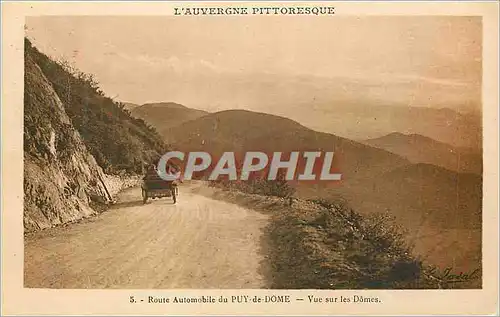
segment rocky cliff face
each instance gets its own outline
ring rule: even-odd
[[[144,165],[158,159],[168,148],[154,128],[146,124],[143,120],[132,117],[130,113],[124,110],[125,105],[107,97],[92,74],[86,74],[64,61],[57,62],[34,47],[29,39],[25,38],[24,139],[24,227],[27,232],[34,231],[62,223],[70,222],[93,214],[102,209],[95,203],[108,203],[113,200],[113,196],[123,188],[137,185]]]
[[[25,57],[24,129],[24,227],[26,232],[34,231],[55,225],[76,220],[96,213],[91,207],[92,201],[109,202],[112,198],[107,192],[106,183],[108,179],[87,149],[78,132],[73,126],[60,99],[47,79],[28,53]]]

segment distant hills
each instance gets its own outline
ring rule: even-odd
[[[140,105],[128,102],[122,102],[123,106],[124,104],[124,109],[130,111],[135,108],[140,106]]]
[[[481,148],[482,139],[482,125],[480,89],[475,85],[456,86],[417,80],[413,81],[395,76],[385,76],[378,79],[354,76],[350,78],[332,75],[328,77],[265,73],[243,74],[235,73],[216,73],[206,72],[196,76],[169,78],[169,86],[146,97],[156,100],[182,100],[182,104],[195,108],[214,112],[223,110],[238,109],[269,113],[294,120],[315,131],[330,133],[353,140],[363,140],[380,137],[396,131],[407,134],[417,133],[457,147]]]
[[[241,153],[252,150],[270,153],[276,151],[335,151],[334,168],[343,174],[343,181],[337,185],[312,182],[295,183],[297,195],[306,198],[340,199],[364,215],[387,212],[396,217],[398,223],[408,229],[418,252],[428,257],[435,263],[449,263],[453,261],[459,268],[467,268],[470,263],[478,263],[481,257],[480,243],[482,199],[482,154],[480,150],[457,147],[417,134],[391,133],[383,137],[359,142],[332,134],[315,131],[293,120],[281,116],[244,110],[229,110],[213,113],[194,112],[194,118],[188,121],[184,115],[174,124],[173,118],[166,119],[167,123],[161,134],[172,148],[184,151],[207,151],[215,156],[227,150]],[[181,106],[176,106],[183,114],[192,112]],[[459,245],[457,236],[465,237]],[[305,117],[310,114],[309,109],[303,112]],[[391,118],[395,123],[399,118]],[[421,120],[417,116],[413,121]]]
[[[345,179],[365,177],[375,175],[409,163],[406,159],[392,153],[330,134],[313,131],[292,120],[273,115],[242,110],[229,110],[206,115],[173,127],[165,131],[165,140],[175,148],[186,151],[207,151],[215,156],[225,151],[233,151],[240,153],[247,151],[259,151],[267,153],[278,151],[286,152],[297,151],[335,151],[334,168],[341,172]]]
[[[482,174],[482,155],[481,150],[468,148],[454,147],[448,144],[417,134],[404,134],[395,132],[379,138],[366,140],[364,143],[402,156],[414,163],[428,163],[443,167],[447,169],[463,173],[474,173],[480,175]]]
[[[170,127],[178,125],[190,120],[198,118],[207,114],[205,111],[189,108],[179,104],[171,102],[163,102],[161,103],[148,103],[141,105],[127,103],[126,107],[134,117],[142,119],[151,124],[160,134],[164,134]]]
[[[378,138],[393,132],[398,132],[406,134],[417,134],[428,137],[451,146],[478,149],[482,149],[482,118],[480,113],[469,112],[465,113],[446,108],[439,109],[423,107],[380,105],[369,103],[359,103],[342,101],[314,106],[302,105],[309,110],[301,115],[291,110],[286,116],[299,121],[303,124],[315,130],[332,133],[356,140],[362,140]]]

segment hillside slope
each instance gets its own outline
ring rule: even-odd
[[[396,222],[405,229],[407,241],[414,245],[415,252],[427,263],[445,268],[451,266],[454,270],[471,271],[481,267],[482,182],[481,176],[473,174],[458,173],[428,164],[413,164],[400,167],[371,179],[364,179],[351,183],[343,183],[335,187],[320,184],[309,186],[298,186],[296,196],[311,199],[326,199],[334,201],[342,201],[364,216],[381,213],[393,216]]]
[[[101,181],[104,177],[102,170],[88,151],[79,134],[72,125],[59,98],[48,81],[28,54],[25,60],[25,80],[24,109],[25,113],[24,136],[24,231],[32,231],[48,227],[57,224],[75,220],[94,213],[90,205],[91,198],[104,200],[108,199],[103,185]]]
[[[115,102],[106,96],[93,76],[79,71],[66,63],[57,63],[39,51],[26,39],[26,51],[40,68],[64,106],[66,112],[75,128],[80,134],[85,144],[100,166],[108,173],[113,173],[123,170],[132,173],[141,171],[141,164],[152,160],[163,154],[167,148],[162,139],[153,128],[144,123],[143,119],[133,118],[128,111],[124,111],[125,104]]]
[[[397,210],[401,213],[410,213],[422,217],[419,221],[427,221],[429,225],[439,228],[450,228],[477,229],[481,228],[482,194],[482,180],[480,176],[474,174],[458,173],[429,164],[420,163],[399,168],[385,174],[372,182],[371,192],[369,195],[373,197],[372,201],[378,201],[381,205],[392,206],[391,210]],[[388,192],[399,193],[396,195],[383,194]]]
[[[242,110],[228,110],[207,115],[172,128],[165,132],[165,138],[174,148],[186,151],[206,151],[215,156],[227,151],[233,151],[239,153],[246,151],[261,151],[267,153],[278,151],[288,152],[295,151],[335,151],[333,168],[341,172],[345,179],[364,177],[378,174],[409,163],[408,161],[395,154],[330,134],[317,132],[309,129],[292,120],[273,115]]]
[[[372,212],[384,208],[396,216],[400,223],[408,228],[409,240],[413,241],[417,252],[434,264],[443,267],[451,266],[460,271],[472,271],[481,267],[482,255],[481,247],[482,223],[482,177],[474,174],[458,173],[428,164],[415,164],[391,171],[378,179],[374,180],[371,192],[363,194],[366,199],[356,201],[353,205],[360,204],[360,210]]]
[[[379,138],[367,140],[364,143],[405,157],[413,163],[427,163],[439,166],[455,171],[465,173],[474,173],[480,175],[482,174],[482,154],[480,150],[464,148],[458,148],[432,139],[418,134],[411,134],[407,135],[395,132]]]
[[[131,118],[122,110],[120,105],[105,97],[92,80],[84,74],[76,72],[71,73],[62,66],[41,53],[26,39],[25,44],[24,137],[24,228],[25,232],[35,231],[55,225],[74,221],[96,213],[96,203],[107,203],[113,199],[112,195],[124,186],[133,184],[133,177],[126,178],[105,174],[111,172],[127,171],[132,173],[141,169],[141,162],[157,157],[165,146],[154,130],[148,129],[144,122]]]

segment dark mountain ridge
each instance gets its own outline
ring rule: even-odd
[[[171,128],[166,132],[165,137],[167,141],[173,148],[185,151],[206,151],[215,156],[231,151],[241,154],[246,151],[260,151],[265,153],[301,151],[310,151],[335,152],[333,168],[341,172],[346,179],[364,177],[376,173],[380,173],[409,163],[407,160],[389,152],[330,134],[313,131],[293,120],[273,115],[243,110],[226,110],[201,117]]]
[[[395,132],[379,138],[364,141],[364,143],[405,157],[413,163],[427,163],[432,164],[461,173],[474,173],[480,175],[482,174],[482,151],[478,149],[455,147],[445,143],[437,141],[431,138],[417,134],[406,134]]]
[[[169,128],[183,123],[187,121],[201,117],[209,113],[201,110],[192,109],[177,103],[171,102],[161,102],[157,103],[147,103],[133,108],[130,111],[133,116],[144,120],[152,125],[160,134],[164,134]]]

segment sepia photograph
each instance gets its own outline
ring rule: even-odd
[[[233,19],[155,17],[29,17],[26,21],[24,111],[24,182],[25,286],[39,288],[250,288],[321,289],[481,288],[482,134],[481,122],[482,18],[470,17],[312,17]],[[211,181],[200,174],[187,181],[166,181],[157,176],[159,158],[169,151],[207,152],[214,162],[224,153],[316,151],[333,151],[333,164],[343,177],[337,182],[256,178],[232,180],[220,177]]]
[[[16,33],[18,64],[23,70],[14,87],[23,97],[13,105],[20,119],[10,120],[11,130],[19,129],[18,159],[10,161],[19,165],[18,183],[11,183],[9,199],[19,198],[19,249],[3,252],[19,262],[19,291],[66,296],[80,290],[80,307],[92,307],[91,293],[103,300],[101,313],[111,312],[112,305],[128,305],[183,314],[198,307],[246,304],[261,312],[263,304],[284,307],[305,307],[300,312],[333,314],[340,305],[374,313],[397,298],[377,291],[399,290],[398,297],[417,291],[492,291],[493,263],[486,260],[498,238],[497,192],[490,185],[498,176],[490,166],[498,157],[498,146],[492,143],[498,132],[497,112],[484,92],[495,90],[485,54],[493,49],[484,32],[493,25],[479,14],[345,14],[337,3],[291,3],[246,5],[238,2],[223,4],[167,4],[168,11],[145,14],[129,5],[127,14],[113,14],[112,10],[72,12],[37,14],[35,10],[18,21],[23,32]],[[104,301],[111,290],[119,291],[107,307]],[[409,300],[405,305],[425,305],[424,301]],[[69,304],[60,310],[68,313],[77,309]]]

